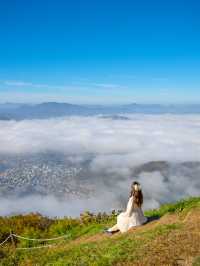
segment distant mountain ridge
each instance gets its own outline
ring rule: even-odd
[[[135,103],[123,105],[112,105],[108,106],[100,105],[82,105],[66,103],[50,102],[43,102],[45,103],[33,104],[24,104],[10,103],[0,104],[0,120],[8,120],[13,119],[17,120],[28,119],[46,119],[56,117],[76,115],[80,116],[99,115],[105,115],[128,114],[140,113],[143,114],[163,114],[167,113],[176,114],[200,114],[200,104],[190,105],[172,105],[150,104],[139,104]]]

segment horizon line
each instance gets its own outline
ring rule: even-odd
[[[191,106],[200,105],[200,102],[181,102],[183,103],[177,102],[166,103],[158,102],[148,102],[150,103],[144,102],[135,102],[109,103],[79,103],[67,101],[47,101],[29,102],[18,102],[10,101],[6,101],[4,102],[0,102],[0,105],[12,104],[27,105],[34,105],[51,103],[60,104],[80,105],[87,106],[114,106],[133,105],[151,105],[170,106]]]

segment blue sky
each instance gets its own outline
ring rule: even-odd
[[[108,104],[137,102],[142,103],[200,103],[200,1],[170,0],[166,1],[154,0],[129,1],[125,0],[85,0],[79,1],[53,0],[28,0],[0,0],[0,102],[32,102],[53,101],[79,103],[104,103]]]

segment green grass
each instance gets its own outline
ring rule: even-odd
[[[200,257],[196,258],[193,264],[193,266],[200,266]]]
[[[200,197],[192,197],[190,198],[181,200],[175,203],[171,203],[162,205],[160,208],[146,211],[145,214],[146,216],[151,217],[155,216],[160,217],[161,217],[167,213],[175,213],[184,211],[188,211],[193,208],[198,207],[200,207]]]
[[[108,215],[104,213],[102,214],[94,215],[88,212],[82,214],[80,218],[72,219],[73,218],[54,219],[50,219],[42,216],[38,214],[31,214],[23,216],[4,217],[0,217],[0,243],[10,234],[10,230],[15,233],[29,238],[51,238],[56,237],[62,235],[67,235],[67,241],[73,240],[82,236],[88,236],[93,235],[101,231],[106,227],[114,223],[116,217],[115,213]],[[16,243],[18,247],[31,247],[34,243],[30,241],[19,240]]]
[[[61,241],[56,241],[56,247],[49,249],[44,249],[28,251],[15,251],[10,242],[6,248],[0,249],[0,265],[5,266],[17,265],[24,266],[32,265],[36,266],[51,265],[59,266],[63,265],[82,266],[104,266],[114,265],[118,262],[129,261],[134,261],[141,257],[141,250],[145,253],[145,245],[149,243],[158,237],[167,235],[171,232],[182,230],[182,224],[177,223],[166,225],[159,225],[154,228],[143,231],[137,231],[132,234],[128,233],[109,238],[102,238],[102,240],[94,242],[78,242],[74,243],[73,240],[98,235],[103,237],[105,235],[102,232],[103,228],[107,227],[116,222],[116,212],[110,215],[102,214],[94,215],[88,212],[76,219],[69,218],[57,219],[50,219],[37,214],[32,214],[24,216],[0,217],[0,236],[1,242],[8,235],[10,228],[17,234],[34,238],[49,238],[67,234],[68,238]],[[173,204],[165,204],[158,209],[145,212],[148,217],[162,216],[168,213],[185,213],[194,208],[200,207],[200,197],[182,200]],[[32,242],[22,240],[15,243],[17,247],[30,247],[34,245],[39,245]],[[199,265],[200,259],[197,259],[194,265]]]
[[[11,256],[3,260],[1,265],[6,265],[8,266],[15,262],[17,264],[22,261],[31,261],[35,265],[46,265],[50,262],[54,265],[66,265],[79,266],[83,265],[85,266],[89,265],[96,266],[113,265],[117,262],[128,260],[132,261],[137,258],[138,254],[138,249],[148,243],[154,239],[158,236],[165,235],[172,231],[180,229],[180,224],[173,224],[171,225],[165,225],[159,226],[152,230],[146,232],[134,234],[124,234],[116,238],[107,238],[106,240],[99,242],[84,243],[70,246],[71,245],[63,246],[66,244],[63,242],[61,247],[54,249],[26,252],[22,251],[18,251],[13,259],[11,259]]]

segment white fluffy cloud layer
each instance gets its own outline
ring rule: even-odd
[[[101,172],[106,173],[106,176],[115,175],[123,177],[125,181],[119,181],[119,188],[126,190],[124,187],[130,185],[130,180],[131,170],[134,166],[151,161],[159,161],[163,160],[175,163],[187,161],[200,161],[200,115],[130,115],[128,120],[114,120],[106,118],[94,117],[68,117],[56,119],[42,120],[6,121],[0,121],[0,154],[14,154],[33,153],[49,151],[62,152],[70,156],[75,155],[77,160],[82,160],[86,154],[94,154],[95,158],[92,162],[90,166],[92,173]],[[199,180],[198,171],[192,181],[190,176],[175,173],[171,175],[167,184],[160,172],[148,173],[143,173],[137,178],[142,183],[144,192],[146,196],[145,208],[157,207],[159,203],[172,199],[177,199],[184,196],[195,195],[199,195],[200,178]],[[46,210],[45,213],[49,213],[47,205],[48,199],[40,200],[40,209]],[[54,214],[59,216],[63,205],[53,199],[52,201],[58,211],[59,212]],[[91,203],[88,203],[80,208],[94,209]],[[21,201],[17,207],[27,210]],[[36,200],[32,210],[36,211],[37,207]],[[10,202],[6,201],[4,206],[9,206]],[[0,210],[1,213],[5,214],[5,208]],[[120,194],[120,190],[115,192]]]
[[[126,162],[130,159],[131,163],[138,162],[143,162],[153,160],[200,160],[200,116],[190,115],[185,116],[165,115],[153,116],[147,115],[133,115],[130,120],[116,120],[93,117],[69,117],[56,119],[42,120],[6,121],[0,121],[0,153],[29,153],[47,151],[60,151],[70,155],[83,155],[87,153],[94,153],[100,156],[113,155],[123,155]]]
[[[89,199],[81,200],[76,198],[70,201],[62,201],[58,199],[53,196],[37,196],[31,195],[24,198],[19,198],[13,197],[9,199],[4,199],[6,198],[1,199],[0,211],[0,215],[13,215],[21,213],[38,212],[44,215],[52,217],[62,217],[66,216],[77,217],[82,213],[88,210],[92,212],[104,212],[105,210],[109,210],[100,200],[96,199]],[[110,204],[112,204],[111,199],[106,196],[104,199],[104,203],[107,199]],[[115,209],[116,205],[110,205],[114,208],[111,209]]]

